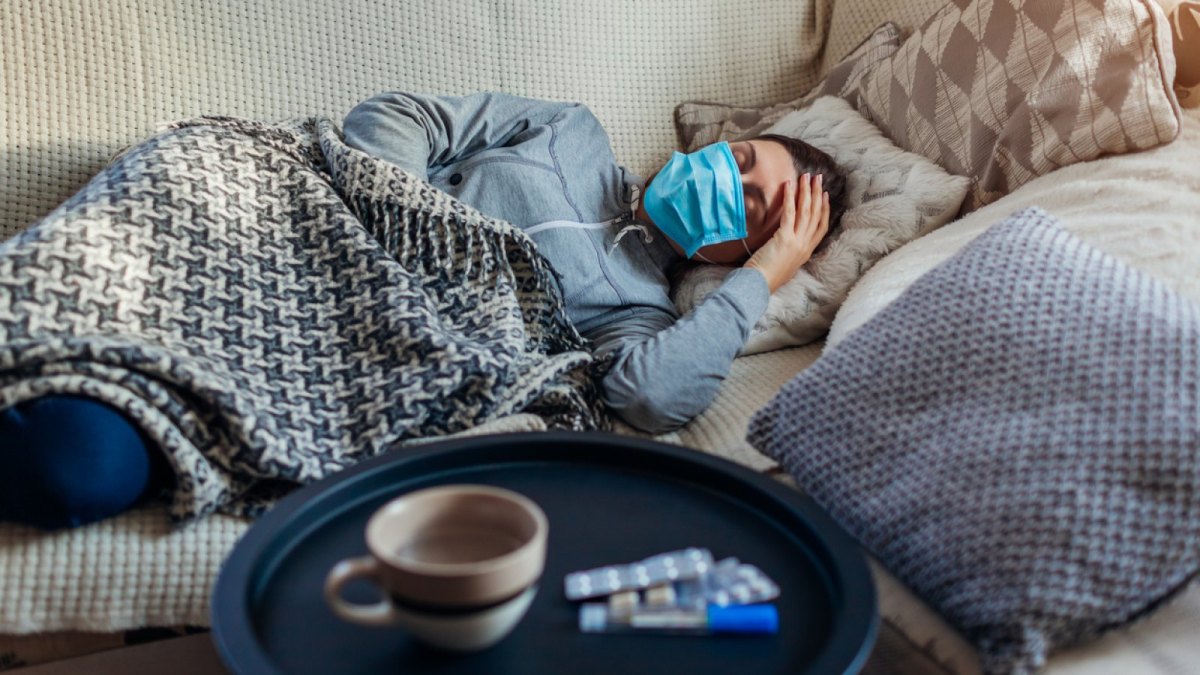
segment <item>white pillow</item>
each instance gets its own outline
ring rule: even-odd
[[[807,264],[772,295],[765,313],[754,327],[741,355],[757,353],[810,342],[823,337],[850,288],[877,260],[907,242],[940,227],[956,215],[968,189],[968,178],[951,175],[925,157],[898,148],[842,98],[828,96],[816,99],[810,106],[787,115],[761,133],[774,133],[798,138],[829,154],[847,175],[846,209],[836,230],[824,241]],[[679,312],[685,313],[711,293],[734,268],[703,263],[687,271],[671,293]]]

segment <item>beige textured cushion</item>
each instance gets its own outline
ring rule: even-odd
[[[900,44],[900,30],[894,23],[884,23],[878,27],[823,77],[822,81],[799,98],[762,107],[732,105],[701,101],[685,101],[677,106],[674,113],[677,132],[684,152],[691,152],[712,142],[740,140],[757,135],[789,113],[807,106],[821,96],[832,95],[857,99],[860,81],[876,63],[895,53]]]
[[[1148,149],[1173,140],[1178,135],[1180,110],[1171,85],[1175,69],[1167,20],[1160,7],[1150,0],[953,0],[928,19],[893,56],[879,63],[863,81],[859,108],[899,145],[934,160],[954,174],[971,176],[973,183],[962,213],[970,212],[1057,168],[1105,155]]]

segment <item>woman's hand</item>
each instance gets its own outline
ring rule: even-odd
[[[822,189],[822,176],[818,173],[814,178],[807,173],[799,178],[800,188],[797,193],[795,180],[789,181],[786,187],[784,205],[779,227],[770,240],[756,251],[743,267],[758,269],[765,277],[772,293],[792,278],[795,274],[810,258],[813,252],[828,231],[830,210],[827,192]]]

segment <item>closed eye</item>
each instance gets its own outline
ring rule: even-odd
[[[760,186],[748,183],[744,185],[744,191],[749,203],[755,206],[760,226],[764,224],[767,216],[767,212],[765,196]]]
[[[744,200],[750,205],[755,207],[758,215],[758,225],[762,226],[767,215],[767,209],[765,196],[760,186],[744,182],[744,175],[743,177]],[[756,165],[756,152],[751,144],[746,144],[741,151],[734,156],[738,158],[738,165],[741,172],[745,174]]]

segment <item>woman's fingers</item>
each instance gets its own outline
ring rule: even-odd
[[[814,208],[820,204],[820,174],[811,176],[810,198],[804,205],[802,216],[805,225],[804,234],[809,236],[814,231],[817,223],[814,217],[815,213]]]
[[[794,180],[789,180],[786,185],[785,192],[785,197],[783,207],[783,212],[781,216],[780,230],[785,230],[793,225],[796,215],[796,185]]]
[[[811,208],[812,194],[811,175],[807,173],[801,178],[800,195],[800,204],[795,225],[797,234],[801,234],[806,225],[809,218]]]
[[[822,206],[824,190],[823,189],[823,174],[817,174],[814,181],[813,192],[812,209],[810,215],[814,225],[818,225],[820,220],[820,213]]]
[[[801,211],[801,215],[798,219],[797,230],[798,238],[810,253],[817,247],[828,231],[829,209],[829,194],[823,188],[823,176],[819,174],[811,178],[812,185],[810,193],[811,197],[806,209]]]

